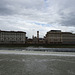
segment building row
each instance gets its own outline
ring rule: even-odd
[[[26,37],[25,39],[26,35],[26,32],[16,31],[0,31],[0,44],[25,44],[26,40]]]
[[[26,37],[26,32],[18,31],[0,31],[0,44],[75,44],[75,34],[74,34],[70,32],[61,32],[61,30],[50,30],[52,31],[48,31],[45,36],[44,38],[39,38],[39,31],[37,31],[37,36],[36,37],[34,36],[31,38],[30,39]]]
[[[51,44],[75,44],[75,34],[73,34],[70,32],[61,32],[61,30],[52,30],[48,32],[47,32],[45,40],[46,43]]]

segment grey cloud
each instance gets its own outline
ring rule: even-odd
[[[61,21],[60,22],[62,25],[67,26],[75,26],[75,14],[73,14],[71,13],[67,18],[66,15],[63,16]]]
[[[14,11],[12,10],[11,5],[12,4],[9,4],[8,0],[2,0],[0,3],[0,15],[4,16],[3,15],[5,16],[6,15],[12,15]]]
[[[22,13],[20,14],[20,12],[25,12],[23,13],[27,12],[27,10],[31,9],[30,10],[32,9],[33,10],[37,9],[35,10],[43,10],[41,9],[45,6],[43,6],[44,4],[43,0],[37,0],[39,1],[33,0],[10,0],[12,1],[8,0],[2,0],[0,4],[0,14],[3,15],[11,15],[18,14],[23,15]],[[25,9],[26,11],[23,10]]]
[[[61,16],[61,22],[60,20],[61,25],[68,26],[75,26],[75,0],[66,0],[66,3],[64,0],[65,3],[62,8],[60,12],[61,13],[63,14],[59,15]],[[65,12],[63,12],[63,11],[64,11]]]
[[[52,22],[50,21],[49,23],[54,23],[52,24],[57,23],[60,25],[65,26],[75,26],[75,0],[53,0],[50,6],[52,5],[53,9],[51,13],[55,13],[52,15],[56,15],[54,14],[59,15],[54,17],[55,19],[54,18]],[[51,17],[53,18],[53,16]],[[50,3],[50,0],[49,1]],[[50,11],[51,11],[51,10],[50,9]],[[58,18],[56,18],[56,17],[57,17]]]
[[[62,9],[60,13],[59,13],[61,20],[59,22],[61,25],[66,26],[75,26],[75,10],[71,9],[70,8],[68,12],[67,8],[63,13],[63,11]],[[65,9],[65,8],[64,7],[64,9]]]
[[[0,8],[0,15],[12,15],[13,13],[11,12],[14,12],[10,9],[5,7],[4,8]]]
[[[5,28],[5,29],[8,28],[6,29],[11,29],[11,28],[16,30],[17,28],[16,29],[15,25],[18,26],[16,25],[20,23],[15,22],[15,19],[17,22],[18,18],[22,18],[22,20],[28,20],[40,22],[45,22],[51,24],[56,24],[64,26],[75,26],[75,20],[74,22],[75,16],[75,0],[45,0],[47,1],[43,0],[1,0],[0,3],[0,19],[5,19],[2,21],[0,21],[0,27],[1,29]],[[1,18],[1,16],[5,17],[6,18],[8,19]],[[8,26],[4,27],[7,23]],[[14,17],[17,15],[19,17]],[[12,22],[9,22],[11,21],[12,19]],[[14,24],[14,28],[13,26]],[[15,18],[12,18],[13,17]],[[4,21],[6,22],[3,22]],[[12,26],[11,24],[12,23]]]

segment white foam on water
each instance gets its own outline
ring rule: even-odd
[[[73,52],[49,52],[37,51],[18,51],[10,50],[12,51],[8,50],[0,50],[0,54],[12,54],[25,55],[46,55],[50,56],[48,55],[53,56],[71,56],[75,57],[75,53]]]

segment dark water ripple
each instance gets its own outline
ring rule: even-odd
[[[0,47],[0,50],[16,50],[23,51],[21,50],[32,51],[42,51],[55,52],[75,52],[75,48],[49,48],[37,47]]]
[[[9,55],[8,53],[8,55],[4,54],[1,54],[0,57],[0,75],[75,75],[75,57],[69,57],[71,56],[66,57],[65,55],[65,57],[57,56],[43,56],[35,55],[37,56],[31,55],[12,55],[14,54]]]

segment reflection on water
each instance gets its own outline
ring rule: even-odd
[[[0,75],[75,75],[75,57],[69,57],[71,56],[66,57],[65,55],[65,57],[57,56],[43,56],[35,55],[37,56],[33,55],[20,55],[6,54],[8,55],[4,54],[0,54]]]

